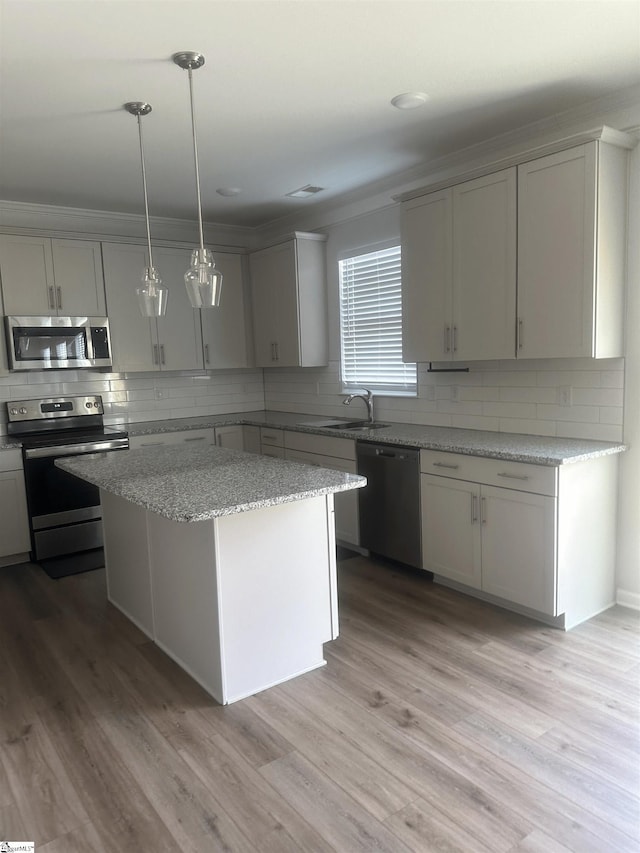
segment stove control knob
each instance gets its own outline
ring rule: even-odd
[[[22,414],[27,414],[27,408],[23,407],[21,407],[19,411],[21,415]]]
[[[99,402],[95,401],[97,402],[93,402],[95,403],[93,404],[95,408],[99,408]]]
[[[90,402],[86,402],[85,404],[86,408],[90,409],[92,405]]]
[[[18,409],[14,407],[10,409],[10,414],[15,416],[16,415],[18,414]]]

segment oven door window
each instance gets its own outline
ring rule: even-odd
[[[87,360],[88,354],[86,328],[82,327],[59,327],[53,328],[31,327],[23,327],[13,330],[14,338],[14,350],[16,362],[81,362]]]
[[[25,460],[25,479],[30,515],[35,517],[76,510],[100,505],[99,488],[61,470],[55,466],[53,457]]]

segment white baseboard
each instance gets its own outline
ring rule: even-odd
[[[640,610],[640,594],[621,589],[617,589],[616,594],[616,603],[623,606],[631,608],[636,610]]]

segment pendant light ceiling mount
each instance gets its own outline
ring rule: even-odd
[[[203,54],[195,51],[183,51],[175,53],[172,58],[175,64],[176,64],[184,70],[193,70],[202,67],[205,63],[205,58]]]
[[[149,103],[140,101],[124,103],[124,108],[128,113],[137,117],[138,123],[139,142],[141,165],[147,239],[148,259],[149,265],[144,268],[140,285],[136,290],[139,306],[143,316],[148,317],[162,316],[166,313],[168,289],[163,283],[153,264],[146,176],[141,117],[150,114],[153,109]]]
[[[173,62],[188,73],[191,119],[196,186],[199,235],[199,248],[192,251],[191,264],[184,277],[186,289],[192,306],[196,308],[219,306],[223,276],[216,267],[212,252],[204,247],[203,225],[198,155],[192,72],[203,66],[206,60],[201,53],[194,51],[182,51],[172,55]]]

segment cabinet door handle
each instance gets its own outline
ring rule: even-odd
[[[432,467],[446,468],[444,469],[458,470],[460,465],[456,464],[451,464],[440,462],[435,462],[431,464],[434,466]]]
[[[218,446],[222,446],[222,435],[220,434],[216,434],[216,445]]]
[[[480,500],[480,523],[485,526],[487,522],[486,505],[486,498],[482,497]]]
[[[522,481],[526,481],[531,478],[527,475],[521,475],[506,473],[498,473],[497,476],[509,479]]]
[[[277,342],[274,344],[275,350],[275,360],[278,361],[279,361],[279,346]]]
[[[63,309],[62,291],[60,286],[59,285],[56,289],[57,293],[57,306],[59,309]]]
[[[451,327],[447,325],[444,331],[444,349],[445,353],[449,353],[451,349],[451,343],[450,345],[451,337]]]
[[[517,348],[522,350],[523,346],[523,322],[522,318],[518,318],[517,325]]]
[[[160,360],[162,365],[165,365],[166,361],[165,360],[165,349],[163,344],[161,344],[160,347]]]
[[[209,348],[209,344],[205,344],[204,349],[204,358],[205,364],[209,364],[210,362]]]
[[[48,296],[49,308],[54,311],[56,307],[55,303],[55,299],[54,290],[53,286],[48,286]]]
[[[478,499],[476,494],[471,494],[471,524],[477,523],[478,519],[478,507],[477,503]]]
[[[155,364],[159,364],[159,356],[158,345],[154,343],[153,348],[153,363]]]
[[[458,332],[457,327],[455,324],[453,327],[453,344],[452,348],[454,353],[457,351],[457,342]]]

